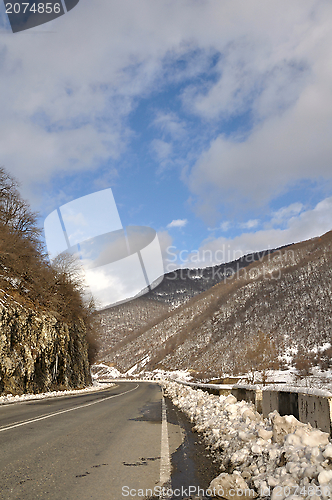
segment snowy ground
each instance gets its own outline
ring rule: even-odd
[[[37,394],[24,394],[19,396],[17,395],[8,394],[4,396],[0,396],[0,405],[9,404],[29,400],[33,400],[51,398],[70,395],[80,394],[84,394],[88,392],[105,389],[116,385],[112,383],[108,384],[101,384],[95,381],[94,380],[93,385],[86,388],[74,390],[56,391],[49,392]]]
[[[98,380],[99,378],[103,379],[104,378],[117,378],[125,376],[118,370],[114,367],[111,366],[111,367],[103,363],[97,363],[93,365],[92,365],[91,369],[92,373],[92,376],[94,380]]]
[[[311,368],[312,374],[304,377],[299,377],[295,368],[290,368],[286,370],[272,370],[268,372],[268,376],[267,383],[281,383],[286,384],[290,386],[303,387],[315,389],[321,389],[326,390],[332,392],[332,370],[322,371],[317,367]],[[259,379],[259,375],[257,378]]]
[[[332,370],[325,371],[321,371],[317,368],[312,368],[312,375],[305,377],[299,377],[295,368],[290,368],[286,370],[275,370],[268,372],[267,384],[275,383],[287,386],[302,388],[320,389],[332,392]],[[183,381],[208,382],[209,379],[197,381],[194,376],[194,372],[187,370],[166,371],[166,370],[157,369],[151,372],[145,371],[131,375],[136,378],[156,380],[174,380],[178,379]],[[92,373],[95,380],[106,378],[128,378],[128,372],[123,374],[116,368],[103,363],[99,363],[92,366]],[[248,383],[252,382],[252,374],[247,374],[239,378],[239,383]],[[259,384],[260,374],[255,373],[255,384],[263,388],[263,384]]]
[[[146,372],[142,374],[145,378],[149,379],[160,380],[180,380],[188,382],[192,381],[192,374],[190,371],[186,370],[181,370],[169,371],[158,369],[157,369],[152,372]]]
[[[292,416],[281,417],[277,412],[272,412],[266,420],[256,411],[253,405],[242,401],[237,402],[235,396],[214,396],[200,390],[196,390],[173,382],[162,382],[166,392],[177,407],[186,413],[194,425],[194,430],[202,434],[211,451],[221,463],[221,474],[211,482],[210,489],[219,492],[219,496],[231,500],[254,498],[261,498],[275,500],[304,500],[332,499],[332,446],[328,434],[301,423]]]

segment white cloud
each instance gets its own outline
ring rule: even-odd
[[[154,139],[151,144],[151,146],[156,155],[158,160],[161,162],[168,159],[170,156],[172,152],[172,146],[171,144],[159,139]]]
[[[251,219],[244,223],[241,223],[240,226],[241,228],[246,229],[252,229],[258,226],[259,222],[259,220],[255,219]]]
[[[55,174],[96,169],[102,162],[119,158],[125,151],[131,136],[127,120],[139,97],[147,97],[167,83],[183,81],[210,70],[211,83],[187,85],[182,97],[188,111],[204,118],[206,128],[215,119],[232,118],[245,111],[253,112],[254,129],[248,137],[236,138],[217,137],[212,126],[214,140],[197,161],[189,179],[189,187],[198,197],[201,206],[212,213],[220,197],[231,204],[244,198],[261,203],[268,201],[290,183],[302,178],[330,178],[332,97],[330,92],[332,47],[330,24],[332,6],[329,2],[272,0],[266,4],[256,0],[245,3],[235,0],[216,1],[162,0],[124,0],[115,4],[107,2],[80,2],[73,11],[45,26],[14,36],[0,33],[1,70],[0,89],[0,163],[21,180],[26,193],[33,198],[35,181],[46,182]],[[157,112],[155,124],[174,138],[183,132],[185,126],[172,111]],[[154,143],[155,150],[162,162],[170,157],[171,145],[164,141]],[[212,55],[220,56],[214,68],[210,69]]]
[[[231,222],[229,221],[225,221],[221,223],[220,227],[223,232],[227,232],[230,228],[231,226]]]
[[[208,231],[212,232],[215,231],[220,230],[224,232],[226,232],[230,229],[231,225],[231,222],[229,221],[225,221],[221,223],[220,226],[216,227],[208,227]]]
[[[314,209],[303,211],[295,216],[290,216],[286,229],[274,228],[268,229],[242,234],[233,238],[220,237],[215,239],[209,239],[203,242],[198,250],[183,251],[184,258],[186,259],[178,263],[185,267],[206,267],[218,264],[222,262],[229,262],[237,259],[246,254],[267,249],[277,248],[284,245],[302,241],[319,236],[331,230],[332,230],[332,197],[329,197],[317,204]]]
[[[281,117],[273,117],[256,128],[245,142],[238,143],[220,136],[212,142],[208,150],[203,153],[197,162],[189,178],[189,185],[192,191],[199,196],[202,206],[221,196],[229,203],[235,198],[239,206],[246,200],[257,205],[266,203],[279,194],[288,186],[300,179],[312,179],[319,178],[331,180],[332,176],[331,164],[332,146],[330,139],[332,132],[331,114],[332,110],[332,99],[328,92],[320,91],[318,86],[304,91],[295,106]]]
[[[292,203],[291,205],[284,207],[283,207],[276,211],[272,214],[273,216],[269,224],[272,226],[279,225],[281,225],[290,219],[290,217],[295,216],[301,213],[304,209],[304,207],[302,203],[296,202],[297,203]]]
[[[170,222],[167,226],[167,228],[181,228],[187,225],[188,221],[187,219],[178,219]]]
[[[104,307],[115,304],[120,301],[126,301],[132,298],[139,293],[142,289],[146,287],[146,283],[138,256],[134,254],[120,261],[92,269],[86,269],[84,273],[85,281],[89,288],[98,307]]]
[[[183,96],[188,107],[192,107],[195,112],[208,119],[229,118],[249,110],[252,116],[253,129],[239,136],[220,135],[213,140],[197,161],[188,179],[189,188],[198,198],[198,214],[212,217],[221,198],[226,205],[234,206],[234,199],[238,209],[247,202],[262,206],[300,179],[325,179],[331,182],[332,174],[330,163],[332,148],[330,139],[332,132],[331,116],[332,104],[330,85],[332,74],[327,61],[332,58],[332,38],[328,30],[328,12],[318,6],[314,16],[300,9],[296,12],[295,3],[291,15],[296,22],[297,29],[286,32],[287,19],[282,27],[279,9],[272,9],[276,17],[273,24],[264,11],[260,20],[266,16],[265,31],[257,27],[254,22],[248,22],[247,31],[226,46],[218,63],[219,77],[208,89],[193,89]],[[251,31],[254,26],[258,29],[256,35]]]
[[[247,32],[225,45],[220,58],[215,68],[218,78],[215,83],[198,87],[191,86],[184,91],[182,95],[185,105],[199,115],[207,119],[228,118],[251,109],[256,120],[281,113],[296,102],[299,93],[310,79],[309,65],[293,47],[294,38],[285,37],[284,45],[277,50],[274,39],[266,33],[254,34],[250,33],[250,24]]]
[[[181,139],[185,134],[185,123],[180,120],[178,116],[174,113],[168,113],[158,112],[153,124],[163,132],[163,133],[168,134],[175,140]]]

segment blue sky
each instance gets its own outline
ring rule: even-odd
[[[123,225],[148,225],[158,232],[167,264],[167,247],[172,246],[172,252],[187,251],[188,260],[177,264],[198,267],[189,255],[196,250],[228,248],[231,255],[269,248],[314,237],[332,229],[332,69],[331,3],[325,1],[295,0],[247,1],[183,0],[157,1],[147,0],[97,1],[81,0],[76,8],[57,20],[26,32],[13,34],[9,31],[3,4],[0,6],[0,163],[21,181],[23,194],[40,214],[40,222],[58,206],[100,189],[112,188]],[[201,266],[216,264],[213,260],[199,262]]]

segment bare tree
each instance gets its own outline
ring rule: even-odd
[[[4,226],[8,226],[13,230],[20,233],[20,236],[27,237],[36,243],[41,232],[37,225],[37,214],[31,211],[29,204],[24,200],[22,199],[18,189],[19,184],[14,178],[7,173],[3,167],[0,167],[0,221]]]
[[[258,373],[256,372],[260,372],[262,379],[264,385],[267,381],[268,371],[279,368],[278,353],[275,343],[271,336],[261,331],[258,331],[257,335],[251,339],[251,341],[246,350],[245,361],[247,366],[249,377],[254,384]]]
[[[58,319],[70,322],[80,319],[84,321],[87,331],[92,339],[92,330],[97,327],[94,323],[94,313],[95,309],[93,301],[87,299],[83,276],[77,259],[72,254],[62,254],[51,264],[46,256],[39,238],[41,232],[37,225],[37,215],[31,211],[28,203],[21,199],[16,180],[7,173],[4,168],[0,168],[0,281],[1,287],[13,294],[18,294],[23,301],[31,303],[54,314]]]
[[[300,378],[304,378],[312,374],[312,368],[314,364],[314,354],[311,353],[307,351],[302,347],[299,347],[296,355],[293,359],[293,363],[297,371],[297,376]]]

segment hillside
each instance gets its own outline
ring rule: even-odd
[[[307,352],[307,356],[326,359],[331,340],[332,328],[332,231],[320,237],[275,251],[239,270],[211,288],[193,297],[182,305],[143,325],[128,324],[128,329],[124,328],[122,341],[114,340],[111,351],[104,351],[103,361],[114,364],[120,371],[125,371],[137,364],[137,370],[161,367],[168,369],[190,369],[214,373],[238,373],[256,366],[272,366],[277,359],[287,362],[292,356]]]
[[[20,195],[17,182],[0,167],[0,393],[20,394],[26,392],[41,392],[56,389],[65,389],[82,387],[91,383],[89,358],[93,358],[94,346],[88,343],[93,327],[92,309],[84,300],[83,291],[75,269],[74,262],[66,257],[59,259],[52,266],[49,262],[41,243],[37,217]]]
[[[98,315],[102,325],[102,334],[99,340],[98,360],[102,361],[114,348],[118,348],[169,316],[169,313],[203,292],[252,263],[259,260],[275,250],[267,250],[246,255],[230,263],[198,269],[179,269],[166,274],[161,283],[144,295],[128,302],[104,309]]]

